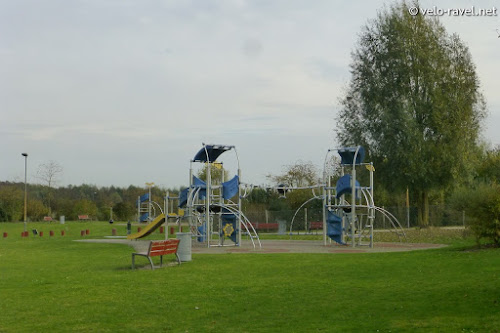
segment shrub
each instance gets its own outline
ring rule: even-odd
[[[458,209],[464,209],[469,218],[469,225],[478,242],[483,238],[490,240],[496,245],[500,245],[500,185],[495,183],[491,184],[482,183],[472,189],[468,188],[463,188],[457,191],[453,197],[452,201],[454,206]]]

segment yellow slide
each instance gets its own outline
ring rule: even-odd
[[[128,235],[126,239],[136,239],[144,237],[150,234],[156,230],[159,226],[165,222],[165,214],[161,214],[155,218],[152,222],[147,225],[140,231],[136,233]]]

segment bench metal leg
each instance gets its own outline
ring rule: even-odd
[[[149,260],[152,270],[154,270],[154,265],[151,257],[138,253],[132,253],[132,269],[135,269],[135,255],[143,256],[147,258]]]
[[[135,256],[143,256],[147,258],[148,259],[152,269],[153,270],[155,269],[154,264],[152,258],[148,254],[142,253],[132,253],[132,269],[135,269]],[[181,263],[181,261],[179,256],[176,252],[175,255],[177,261],[179,266]],[[163,255],[160,255],[160,267],[162,267],[163,263]]]
[[[154,265],[151,257],[147,257],[151,265],[152,269],[153,271],[154,269]]]

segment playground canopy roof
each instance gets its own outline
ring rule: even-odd
[[[358,150],[358,154],[356,156],[356,160],[355,164],[359,164],[363,163],[365,155],[365,151],[363,147],[359,146],[360,147],[347,147],[339,149],[338,152],[341,157],[341,163],[342,165],[346,165],[353,164],[355,155],[357,150]]]
[[[204,145],[197,153],[193,159],[193,162],[211,162],[209,163],[215,162],[218,157],[223,153],[234,148],[234,146],[220,145]]]

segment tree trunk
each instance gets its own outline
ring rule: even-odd
[[[418,225],[421,227],[428,227],[429,225],[429,210],[428,193],[427,191],[423,191],[419,193],[418,198]]]
[[[49,187],[48,200],[48,216],[52,217],[51,204],[51,190]]]
[[[423,193],[423,208],[424,212],[423,221],[423,226],[428,227],[429,225],[429,206],[428,193],[429,192],[425,191]]]

